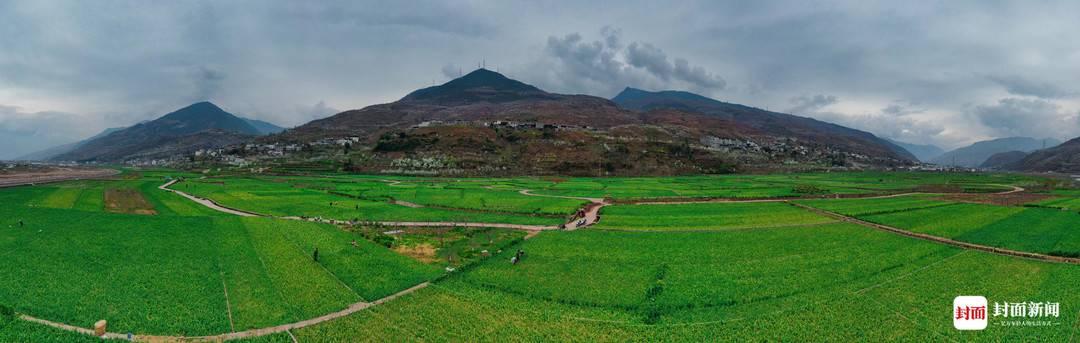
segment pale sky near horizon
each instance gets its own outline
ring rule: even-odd
[[[447,80],[475,68],[480,60],[510,77],[556,93],[581,93],[609,98],[625,87],[687,90],[722,100],[822,119],[910,143],[936,144],[947,149],[984,139],[1012,136],[1051,137],[1063,140],[1080,136],[1080,42],[1075,38],[1080,29],[1080,1],[915,1],[886,3],[862,1],[587,1],[459,1],[455,2],[375,1],[183,1],[179,2],[0,0],[0,145],[0,160],[84,138],[110,127],[125,126],[156,117],[196,101],[209,100],[233,113],[290,127],[342,111],[396,100],[410,91]]]

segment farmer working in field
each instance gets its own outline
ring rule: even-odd
[[[23,227],[24,225],[24,223],[22,219],[20,219],[19,222],[19,227]]]
[[[315,262],[319,262],[319,252],[317,246],[314,250],[313,255],[313,259]]]

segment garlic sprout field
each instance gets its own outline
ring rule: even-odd
[[[1045,179],[1008,174],[840,173],[624,178],[437,178],[335,174],[282,175],[126,169],[112,178],[0,188],[0,341],[80,342],[99,339],[26,319],[88,329],[104,318],[114,339],[131,332],[136,340],[213,336],[256,342],[450,341],[1075,341],[1080,333],[1080,265],[1067,258],[1080,257],[1080,215],[1074,207],[1080,193],[1062,184],[1047,188]],[[984,331],[960,331],[952,328],[952,298],[962,295],[982,295],[994,302],[1060,302],[1060,311],[1044,325],[1010,325],[996,317]],[[882,230],[872,225],[885,225],[900,231],[1036,255],[995,253]],[[567,227],[590,209],[598,213],[598,221]],[[1000,201],[1020,194],[1025,201]],[[332,224],[308,218],[340,219]]]

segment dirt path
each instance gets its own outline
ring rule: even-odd
[[[264,215],[223,206],[211,200],[194,196],[181,191],[168,188],[179,181],[173,180],[159,186],[159,189],[175,193],[207,207],[222,212],[242,216],[252,216],[269,217],[292,220],[300,220],[333,224],[338,225],[344,225],[351,223],[347,221],[314,217],[303,218],[298,216],[289,216],[279,217]],[[455,222],[408,222],[386,221],[374,221],[370,223],[386,226],[417,227],[482,227],[516,229],[529,231],[550,230],[556,230],[560,228],[553,226],[517,224],[495,223]]]
[[[56,182],[74,180],[103,178],[119,174],[120,171],[112,169],[95,169],[73,168],[62,167],[54,169],[42,171],[8,174],[0,174],[0,188]]]
[[[389,296],[370,302],[357,302],[340,311],[297,322],[269,327],[216,335],[188,337],[180,336],[134,335],[133,340],[147,342],[215,342],[264,336],[306,327],[346,316],[359,311],[382,304],[429,286],[427,281]],[[19,318],[63,330],[94,336],[93,330],[37,318],[20,313]],[[103,338],[127,340],[127,334],[107,332]]]
[[[529,231],[558,230],[559,228],[555,226],[532,225],[520,224],[494,223],[456,222],[408,222],[386,221],[361,221],[360,223],[367,223],[384,226],[407,227],[466,227],[489,228],[498,228],[515,229]],[[287,216],[285,217],[275,217],[282,219],[308,221],[340,225],[345,225],[354,224],[347,221],[311,217],[305,218],[294,216]]]
[[[172,180],[158,187],[159,189],[175,193],[195,202],[203,205],[209,208],[222,212],[240,216],[251,217],[260,216],[260,215],[253,213],[234,209],[222,206],[213,201],[213,200],[197,197],[184,192],[167,188],[170,186],[180,181],[178,180]]]
[[[519,191],[520,194],[528,196],[583,200],[591,202],[578,211],[583,214],[580,216],[575,215],[573,219],[563,225],[564,230],[574,230],[592,225],[598,222],[600,218],[599,211],[604,207],[612,204],[600,198],[577,197],[569,196],[548,195],[531,193],[531,190],[525,189]]]
[[[1014,257],[1018,257],[1043,261],[1051,262],[1075,264],[1080,264],[1080,258],[1072,258],[1020,251],[977,244],[953,240],[951,239],[927,234],[914,232],[890,226],[869,222],[837,213],[820,209],[813,207],[791,202],[787,202],[792,205],[801,208],[832,218],[866,227],[924,240],[958,247]]]

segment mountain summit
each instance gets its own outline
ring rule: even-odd
[[[210,102],[199,102],[169,113],[157,119],[112,132],[103,136],[86,141],[73,150],[54,157],[52,160],[114,162],[140,158],[156,158],[191,152],[198,149],[218,147],[238,143],[259,134],[258,130],[246,121],[227,112]]]
[[[246,121],[223,110],[213,103],[204,101],[196,103],[167,114],[155,120],[145,124],[146,127],[163,134],[172,135],[185,135],[211,129],[217,129],[245,134],[256,135],[260,133],[257,129]]]
[[[453,105],[484,101],[495,103],[499,103],[527,99],[553,99],[555,96],[530,85],[506,77],[499,73],[481,68],[441,85],[429,87],[417,90],[405,96],[401,101],[406,102],[423,102],[444,105]]]

